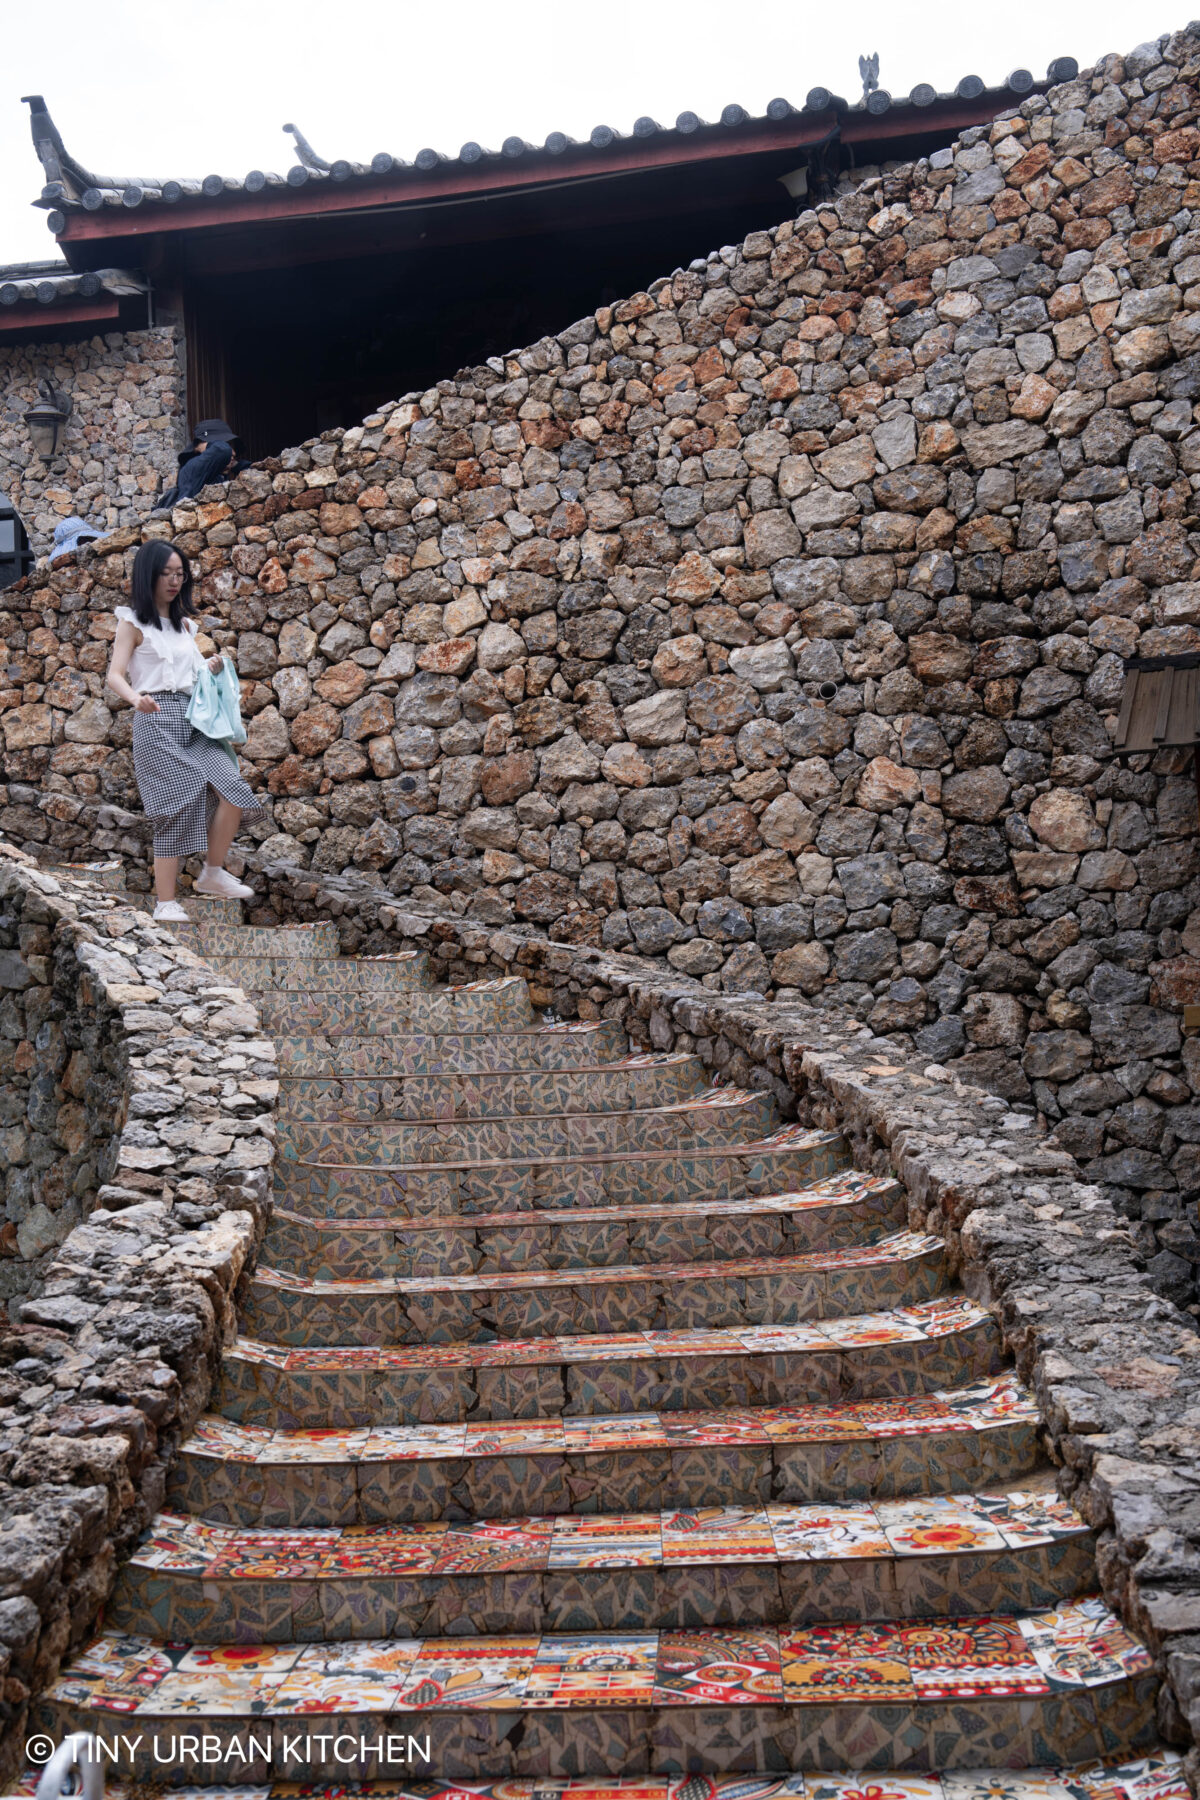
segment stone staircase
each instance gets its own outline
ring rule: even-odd
[[[642,1800],[875,1795],[920,1800],[1183,1795],[1178,1760],[1156,1749],[1153,1666],[1098,1599],[1093,1542],[1040,1461],[1036,1407],[1006,1367],[991,1316],[952,1286],[940,1241],[910,1233],[898,1184],[854,1169],[842,1137],[781,1122],[765,1096],[710,1086],[696,1057],[631,1054],[616,1024],[543,1024],[516,979],[434,989],[424,956],[339,960],[335,927],[244,928],[230,904],[199,905],[182,936],[255,1000],[279,1045],[282,1077],[275,1210],[213,1407],[182,1449],[160,1517],[121,1574],[102,1635],[66,1669],[41,1704],[41,1729],[120,1735],[126,1772],[160,1781],[302,1793],[304,1785],[389,1778],[387,1794],[502,1793],[509,1800],[621,1794]]]

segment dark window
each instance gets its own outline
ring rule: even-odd
[[[29,571],[34,559],[23,524],[9,501],[0,494],[0,590],[5,589]]]

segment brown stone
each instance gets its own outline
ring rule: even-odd
[[[476,644],[474,639],[467,637],[458,637],[427,645],[418,654],[416,660],[419,668],[438,673],[460,675],[466,672],[474,661],[476,654]]]
[[[792,860],[782,850],[767,850],[734,865],[730,872],[730,893],[732,898],[750,906],[761,906],[782,904],[799,899],[800,890]]]
[[[796,854],[815,842],[820,819],[792,793],[782,793],[767,806],[759,822],[759,831],[764,844]],[[778,781],[776,772],[766,772],[756,779]],[[735,791],[742,791],[740,785]]]
[[[1082,217],[1107,217],[1118,207],[1129,205],[1135,199],[1135,191],[1127,169],[1122,165],[1084,184],[1077,191],[1074,198]]]
[[[284,592],[288,585],[288,576],[277,558],[272,557],[263,564],[257,576],[258,585],[264,592],[274,595]]]
[[[1024,1037],[1025,1010],[1016,996],[1008,993],[985,993],[970,994],[963,1008],[963,1016],[967,1034],[971,1041],[983,1048],[998,1048],[1018,1045]]]
[[[350,706],[343,715],[343,737],[353,742],[390,732],[394,721],[394,709],[391,701],[382,695],[372,693]]]
[[[563,875],[549,871],[541,871],[530,876],[519,885],[513,903],[518,916],[545,924],[558,920],[575,897],[575,890],[571,882]]]
[[[772,978],[778,986],[792,986],[809,995],[817,993],[823,987],[830,968],[830,954],[821,942],[810,942],[795,945],[775,955],[771,963]]]
[[[915,674],[924,682],[934,684],[964,679],[971,673],[972,657],[970,645],[944,633],[916,633],[909,641],[909,663]]]
[[[1015,884],[1010,876],[999,875],[995,876],[961,877],[954,884],[955,903],[970,911],[994,911],[1005,917],[1016,917],[1020,915],[1021,905]]]
[[[328,555],[314,548],[301,548],[294,553],[290,575],[291,583],[311,585],[329,580],[337,574],[337,564]]]
[[[342,715],[334,705],[326,703],[309,708],[297,715],[290,723],[292,744],[301,757],[318,757],[341,735]]]
[[[856,801],[859,806],[871,811],[882,812],[913,804],[921,796],[921,783],[919,775],[913,770],[901,767],[886,756],[877,756],[871,760],[860,775],[856,791]]]
[[[669,639],[660,646],[651,664],[651,672],[661,687],[690,687],[708,674],[708,664],[703,640],[698,635],[690,634],[682,637]]]
[[[350,660],[334,664],[313,682],[314,690],[326,701],[338,706],[347,706],[357,700],[367,686],[369,678],[367,670]]]
[[[631,743],[621,742],[613,745],[606,750],[602,763],[602,771],[605,779],[625,788],[641,788],[649,786],[652,780],[652,770],[639,749]]]
[[[19,750],[41,745],[49,745],[52,741],[52,712],[45,704],[30,703],[20,705],[2,714],[2,718],[6,747],[10,750]]]
[[[689,551],[675,565],[668,579],[667,594],[669,598],[694,603],[707,599],[719,589],[723,577],[707,557],[696,551]]]
[[[687,705],[687,720],[706,734],[731,734],[758,715],[760,705],[754,690],[749,684],[732,675],[715,675],[701,680],[689,690]]]
[[[267,778],[267,790],[274,796],[296,796],[315,792],[320,778],[318,766],[311,762],[303,762],[297,755],[288,755],[271,770]],[[295,724],[293,720],[292,727],[294,733]]]
[[[1084,796],[1058,787],[1035,798],[1029,810],[1029,823],[1036,836],[1053,851],[1077,853],[1098,848],[1104,843],[1103,833],[1095,818],[1091,805]]]
[[[484,759],[480,772],[481,791],[487,806],[502,806],[510,803],[533,788],[537,777],[537,760],[532,750],[511,751],[500,757]]]
[[[565,730],[570,720],[570,710],[559,701],[547,694],[524,702],[516,707],[513,716],[515,728],[527,744],[534,747],[551,741]]]
[[[995,764],[960,772],[943,782],[941,803],[946,813],[955,818],[981,823],[988,823],[997,816],[1008,801],[1011,789],[1010,783]]]
[[[718,856],[749,856],[758,848],[760,841],[756,818],[748,805],[736,802],[714,807],[695,822],[695,842],[698,850]]]

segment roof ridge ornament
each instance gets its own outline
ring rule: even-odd
[[[877,50],[867,57],[860,55],[858,59],[858,67],[863,86],[863,100],[879,88],[879,72],[880,60]]]
[[[289,122],[283,125],[282,129],[293,137],[297,154],[302,165],[313,172],[328,174],[331,168],[330,164],[318,156],[299,127]]]
[[[62,137],[51,116],[43,95],[33,94],[21,97],[22,103],[29,106],[31,133],[35,149],[49,184],[61,184],[76,189],[75,198],[84,189],[98,185],[96,178],[67,152]]]

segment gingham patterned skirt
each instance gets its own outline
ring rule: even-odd
[[[181,858],[207,852],[207,832],[220,797],[226,799],[246,816],[255,817],[261,810],[248,784],[243,780],[234,761],[218,743],[195,730],[185,716],[192,695],[186,692],[159,692],[153,695],[160,709],[157,714],[134,712],[132,732],[134,769],[144,812],[154,825],[154,855]]]

